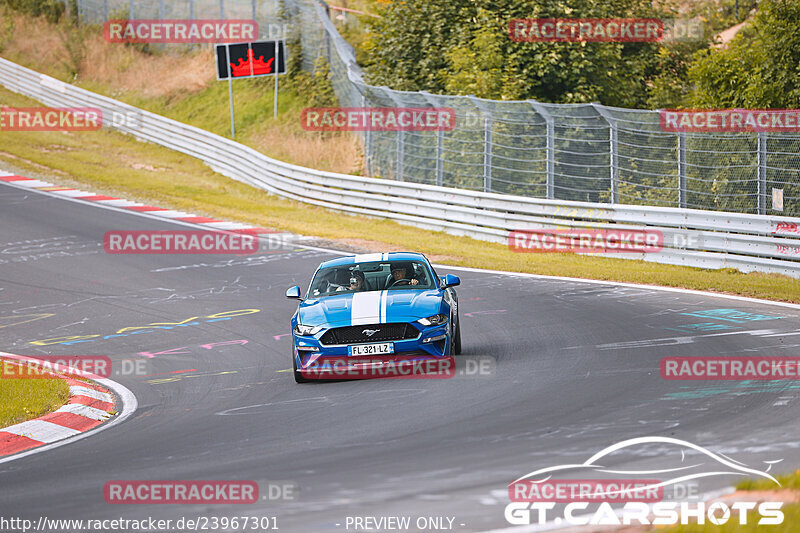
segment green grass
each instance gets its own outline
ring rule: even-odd
[[[26,379],[0,379],[0,428],[44,415],[57,409],[68,401],[69,395],[69,387],[64,379],[54,378],[30,378]]]
[[[789,489],[800,490],[800,470],[796,470],[795,472],[775,477],[781,485],[778,487],[771,480],[760,478],[748,479],[737,484],[736,487],[739,490],[746,490],[750,491],[759,490],[774,490],[778,488],[785,489]]]
[[[627,260],[559,254],[525,254],[511,252],[506,246],[419,229],[389,221],[342,214],[273,196],[215,173],[198,160],[153,144],[140,142],[131,137],[111,131],[103,130],[95,132],[8,132],[0,136],[0,160],[10,163],[23,171],[65,184],[83,187],[94,191],[229,220],[235,220],[321,238],[346,241],[372,249],[397,250],[419,250],[438,262],[461,266],[690,288],[800,303],[800,283],[788,277],[756,273],[745,274],[732,270],[708,270]],[[5,90],[0,90],[0,99],[12,106],[31,106],[33,101]]]
[[[800,504],[792,503],[787,503],[780,509],[784,514],[784,522],[779,525],[761,526],[757,524],[759,517],[758,513],[749,512],[746,526],[738,524],[738,514],[733,512],[728,523],[721,525],[706,524],[700,525],[694,524],[657,529],[666,533],[728,533],[732,532],[743,533],[767,530],[774,533],[792,533],[798,530],[797,524],[800,524]],[[742,481],[735,486],[738,491],[771,491],[787,489],[795,491],[800,490],[800,469],[792,473],[775,477],[781,483],[779,488],[773,481],[762,478],[755,478]],[[768,498],[759,498],[764,501],[780,501]]]
[[[757,525],[759,517],[758,513],[748,513],[747,525],[739,525],[738,520],[738,513],[732,511],[730,520],[726,524],[722,525],[707,524],[699,525],[695,524],[670,527],[665,529],[660,528],[654,531],[666,533],[737,533],[760,532],[768,531],[770,533],[797,533],[800,522],[800,505],[796,504],[785,504],[781,509],[784,515],[784,521],[779,525]]]

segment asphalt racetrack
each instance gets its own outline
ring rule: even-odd
[[[316,266],[334,252],[290,246],[247,256],[199,255],[109,255],[102,250],[103,233],[112,230],[188,229],[169,222],[67,200],[5,184],[0,185],[0,351],[24,355],[108,355],[118,371],[139,361],[136,371],[110,376],[136,394],[139,409],[127,421],[83,440],[0,464],[0,516],[90,519],[221,516],[276,517],[281,532],[349,531],[347,517],[451,517],[452,531],[475,532],[511,526],[504,517],[508,483],[535,469],[583,461],[601,449],[625,439],[650,435],[679,438],[701,445],[758,469],[779,458],[772,471],[790,472],[800,465],[800,427],[796,385],[791,381],[666,381],[659,376],[659,360],[667,356],[800,356],[800,313],[799,309],[711,296],[623,286],[438,268],[461,277],[459,292],[464,358],[489,355],[496,364],[492,373],[448,379],[383,379],[296,385],[292,379],[288,322],[297,305],[283,296],[287,287],[298,284],[304,291]],[[262,500],[251,505],[112,505],[105,502],[103,488],[109,480],[254,480],[262,490]],[[645,469],[669,465],[670,457],[657,451],[611,467]],[[700,483],[703,492],[731,485],[739,479],[715,477]],[[263,494],[271,484],[294,486],[292,498]],[[18,325],[13,316],[43,315]],[[51,340],[68,338],[86,341],[71,344]]]

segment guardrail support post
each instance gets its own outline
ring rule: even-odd
[[[104,20],[108,21],[108,0],[104,0],[103,7],[103,14]]]
[[[758,163],[757,176],[758,180],[757,185],[757,204],[758,214],[766,214],[766,199],[767,195],[766,184],[766,176],[767,140],[766,133],[760,132],[758,135],[758,150],[757,165]]]
[[[134,1],[135,0],[131,0],[129,1],[128,18],[130,20],[135,20]]]
[[[484,138],[484,192],[492,192],[492,175],[491,171],[492,159],[492,130],[493,124],[491,118],[485,117],[484,122],[485,135]]]
[[[679,132],[677,137],[678,145],[677,156],[678,154],[678,208],[686,208],[687,204],[687,186],[686,182],[687,178],[687,173],[686,169],[687,165],[686,154],[686,132]]]
[[[194,0],[189,0],[189,18],[190,20],[194,20],[195,17],[194,12]]]

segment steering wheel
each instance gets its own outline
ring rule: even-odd
[[[411,280],[406,278],[401,279],[393,280],[387,288],[390,288],[397,284],[403,283],[406,284],[411,284]]]

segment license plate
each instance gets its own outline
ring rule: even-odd
[[[371,344],[355,345],[349,346],[349,355],[355,356],[362,355],[381,355],[394,353],[393,343],[381,343],[377,344]]]

